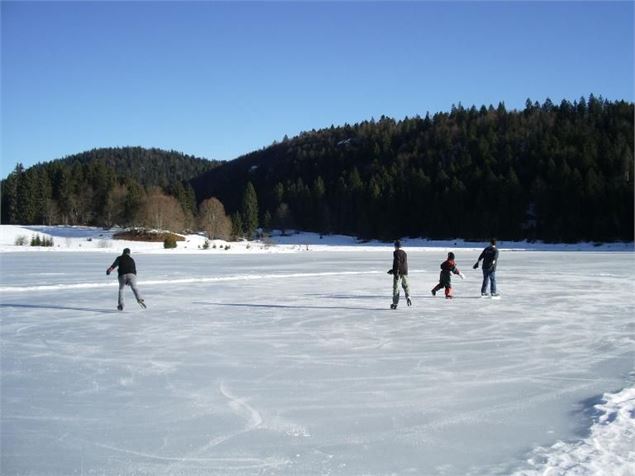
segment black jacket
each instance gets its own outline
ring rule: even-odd
[[[110,269],[118,268],[118,275],[121,276],[127,274],[136,274],[136,270],[135,261],[127,254],[123,254],[115,259]]]
[[[479,263],[483,259],[483,263],[482,267],[484,270],[488,270],[492,272],[496,271],[496,267],[498,260],[499,252],[495,245],[491,245],[486,248],[482,252],[478,259]]]
[[[404,275],[408,275],[408,269],[407,256],[406,252],[401,249],[396,249],[393,254],[393,266],[392,268],[394,276]]]

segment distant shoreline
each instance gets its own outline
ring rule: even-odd
[[[186,239],[179,243],[177,249],[165,250],[162,243],[121,240],[113,240],[113,235],[121,230],[117,228],[106,230],[97,227],[77,226],[34,226],[0,225],[0,252],[63,251],[98,251],[112,253],[127,246],[140,253],[188,253],[227,254],[244,253],[248,254],[334,251],[361,252],[385,252],[392,249],[392,243],[375,240],[361,241],[354,237],[341,235],[321,235],[317,233],[302,232],[282,234],[278,231],[263,240],[227,242],[222,240],[208,240],[204,236],[197,234],[183,235]],[[600,252],[635,252],[635,242],[597,243],[556,243],[499,241],[499,249],[509,251]],[[401,238],[402,245],[412,252],[445,249],[479,250],[486,246],[487,242],[476,242],[459,239],[451,240],[432,240],[420,238]],[[39,247],[29,246],[30,238],[36,235],[53,238],[53,247]],[[20,236],[26,243],[20,246],[15,244]],[[206,249],[202,248],[207,240],[210,246]]]

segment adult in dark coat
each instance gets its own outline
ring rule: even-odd
[[[408,279],[408,265],[406,252],[401,248],[401,244],[398,239],[394,244],[395,250],[393,254],[393,266],[387,273],[393,275],[393,297],[391,306],[391,309],[396,309],[400,298],[400,292],[399,287],[400,283],[404,290],[406,299],[407,305],[411,307],[412,302],[410,298]]]
[[[123,310],[124,304],[123,292],[125,285],[129,285],[133,292],[137,301],[142,307],[146,308],[144,301],[141,296],[136,284],[136,265],[134,260],[130,255],[130,248],[125,248],[122,255],[116,258],[112,265],[107,269],[106,274],[109,275],[114,269],[118,268],[118,276],[119,286],[118,303],[117,310]]]
[[[481,260],[483,261],[482,267],[483,275],[483,280],[481,290],[481,296],[487,296],[488,283],[490,286],[491,296],[498,296],[496,284],[496,268],[498,263],[499,251],[496,245],[496,239],[492,239],[489,246],[483,250],[473,268],[477,269]]]

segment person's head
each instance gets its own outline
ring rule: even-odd
[[[131,252],[129,248],[124,248],[123,253],[125,255],[130,255],[130,251]]]
[[[455,258],[455,256],[453,252],[449,252],[448,255],[448,259],[450,260],[454,260]]]
[[[400,240],[395,240],[394,245],[395,249],[399,249],[401,246]]]
[[[496,240],[497,239],[493,238],[490,240],[490,244],[494,246],[496,245]]]

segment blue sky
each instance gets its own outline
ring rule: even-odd
[[[384,115],[396,118],[446,111],[459,102],[465,106],[504,103],[510,108],[523,108],[526,100],[574,100],[591,93],[610,99],[634,100],[633,2],[426,2],[15,2],[1,1],[2,51],[2,178],[20,161],[26,166],[98,147],[135,145],[172,149],[207,158],[229,160],[305,130],[357,122]]]

